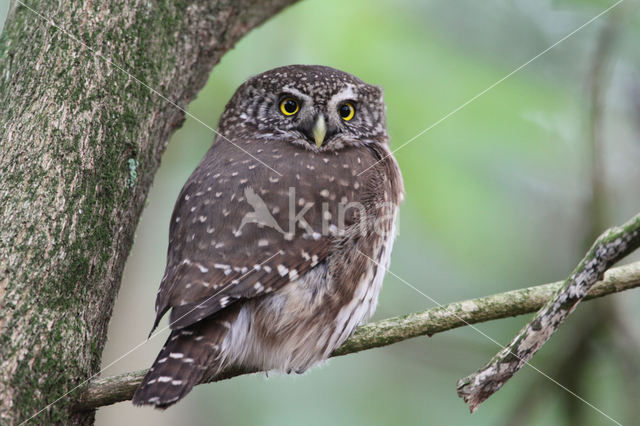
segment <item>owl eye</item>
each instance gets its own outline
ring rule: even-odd
[[[280,106],[280,111],[286,116],[291,116],[295,114],[299,111],[299,105],[297,101],[291,98],[286,98],[281,101]]]
[[[355,108],[352,103],[348,102],[346,102],[339,106],[338,111],[341,118],[345,121],[349,121],[354,118],[355,112]]]

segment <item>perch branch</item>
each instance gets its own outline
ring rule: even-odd
[[[542,307],[562,285],[562,282],[552,283],[449,304],[434,308],[425,311],[387,319],[359,327],[353,336],[331,355],[339,356],[388,345],[418,336],[431,335],[467,325],[534,312]],[[88,410],[130,399],[144,377],[146,369],[117,376],[97,379],[91,382],[78,397],[75,406],[77,410]],[[640,261],[625,266],[609,270],[602,281],[593,287],[586,298],[591,299],[634,288],[640,286]],[[253,372],[235,369],[226,370],[211,381],[217,381]]]
[[[568,279],[556,291],[553,296],[536,315],[531,322],[522,329],[509,345],[496,354],[487,364],[474,373],[458,381],[458,394],[469,406],[472,413],[480,404],[504,385],[545,343],[603,275],[609,267],[640,246],[640,213],[623,225],[610,228],[599,237]]]

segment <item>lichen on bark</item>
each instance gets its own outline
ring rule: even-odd
[[[56,404],[38,414],[37,423],[92,422],[93,413],[72,411],[73,395],[57,400],[98,371],[107,327],[132,237],[154,174],[170,135],[184,121],[184,108],[204,84],[212,67],[241,36],[295,0],[186,1],[42,2],[15,0],[11,6],[0,41],[0,368],[0,424],[25,421],[56,400]],[[151,86],[172,103],[151,92]],[[135,179],[132,178],[131,163],[135,164]]]
[[[609,228],[596,240],[589,251],[571,274],[548,302],[536,315],[516,336],[509,345],[501,349],[489,362],[472,374],[458,381],[458,394],[469,406],[472,413],[479,405],[504,385],[518,370],[523,367],[549,339],[562,323],[603,276],[606,270],[640,246],[640,213],[622,225]]]

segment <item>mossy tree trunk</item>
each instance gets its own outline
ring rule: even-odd
[[[0,43],[0,424],[13,424],[35,417],[37,423],[92,423],[94,412],[74,412],[72,406],[81,388],[57,400],[98,371],[110,316],[135,228],[167,140],[184,119],[183,112],[144,85],[153,88],[183,109],[205,82],[212,67],[241,36],[295,0],[124,1],[46,2],[13,0]]]

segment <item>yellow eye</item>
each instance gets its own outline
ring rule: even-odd
[[[291,98],[284,98],[280,104],[280,111],[286,116],[291,116],[295,114],[299,111],[299,106],[298,102]]]
[[[355,108],[352,103],[348,102],[344,102],[338,109],[339,114],[344,121],[349,121],[354,118],[355,112]]]

